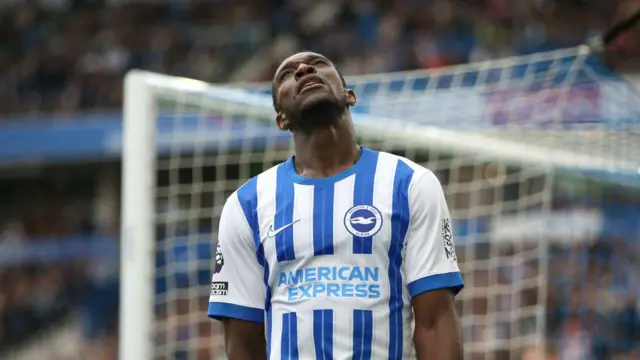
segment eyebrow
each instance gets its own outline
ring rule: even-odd
[[[289,62],[280,67],[274,76],[274,80],[279,81],[280,79],[280,74],[285,70],[289,70],[287,69],[293,68],[301,62],[307,62],[312,60],[321,59],[328,62],[332,67],[334,65],[333,64],[329,59],[322,55],[318,54],[312,54],[305,56],[307,57],[299,61],[293,62]]]

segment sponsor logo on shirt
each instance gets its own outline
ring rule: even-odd
[[[301,220],[299,218],[291,223],[285,225],[278,228],[279,229],[274,229],[274,225],[272,223],[270,226],[267,232],[267,236],[268,238],[272,238],[282,231],[292,226]]]
[[[362,298],[377,299],[381,297],[380,286],[380,276],[378,267],[345,266],[337,267],[312,267],[290,271],[280,273],[277,287],[286,287],[288,301],[300,300],[319,297],[332,298]]]
[[[455,250],[455,246],[453,240],[452,230],[451,226],[451,222],[449,218],[447,218],[442,220],[441,228],[442,238],[446,256],[449,260],[453,261],[457,261],[457,256]]]
[[[210,296],[226,296],[228,291],[228,282],[212,282],[211,287]]]

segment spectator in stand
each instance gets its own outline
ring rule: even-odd
[[[616,18],[630,13],[639,6],[636,0],[596,0],[585,2],[570,2],[555,0],[517,1],[495,0],[480,2],[443,0],[424,2],[394,2],[375,0],[337,3],[326,9],[326,18],[311,16],[315,2],[274,1],[270,2],[220,0],[212,4],[206,1],[156,2],[138,2],[108,6],[101,2],[79,2],[86,5],[39,7],[32,2],[19,2],[0,11],[0,47],[3,51],[0,62],[5,70],[0,79],[0,114],[68,113],[79,110],[116,109],[121,105],[121,78],[127,70],[134,67],[217,82],[224,81],[249,56],[290,34],[296,34],[293,48],[310,48],[329,55],[346,74],[354,74],[438,67],[576,45],[601,32]],[[266,80],[271,78],[273,68],[262,71],[243,71],[240,78],[244,81]],[[270,50],[276,66],[284,55],[273,45]],[[330,25],[334,31],[320,31]]]

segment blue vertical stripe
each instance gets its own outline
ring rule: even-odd
[[[259,248],[258,255],[262,262],[264,270],[264,282],[266,289],[265,303],[266,323],[266,331],[267,353],[267,358],[270,359],[271,349],[271,344],[272,322],[271,299],[272,294],[271,287],[269,284],[269,265],[264,254],[264,249],[262,243]]]
[[[352,359],[357,360],[370,360],[371,358],[373,335],[373,314],[371,310],[354,310],[353,317],[354,326],[353,329],[353,355]]]
[[[297,327],[297,316],[295,312],[289,313],[284,313],[282,319],[282,327],[281,350],[281,360],[298,360],[299,356],[298,350]]]
[[[254,240],[256,247],[260,242],[258,230],[257,203],[258,202],[257,195],[257,176],[251,179],[237,190],[237,196],[246,219],[253,232]]]
[[[372,206],[373,204],[374,182],[379,153],[374,151],[363,151],[361,157],[364,157],[359,160],[363,162],[361,169],[355,176],[353,206],[364,205]],[[361,237],[353,235],[353,254],[372,254],[372,237]]]
[[[334,214],[333,210],[334,202],[334,184],[329,184],[325,185],[314,185],[314,191],[313,214],[313,237],[314,255],[329,255],[334,254],[333,231],[333,222]]]
[[[333,310],[327,309],[321,310],[313,310],[313,332],[316,360],[333,360]]]
[[[403,324],[402,311],[403,307],[401,265],[402,267],[402,252],[410,218],[409,201],[408,195],[409,187],[413,174],[413,170],[403,161],[399,160],[397,164],[394,179],[392,206],[391,231],[391,240],[388,252],[389,260],[389,277],[390,287],[389,310],[389,344],[388,355],[389,359],[401,359],[403,350]]]
[[[266,290],[264,310],[265,309],[267,321],[266,337],[267,341],[267,353],[270,354],[271,350],[271,288],[269,284],[269,265],[265,257],[263,245],[261,244],[260,237],[257,208],[258,204],[257,185],[257,177],[254,177],[238,189],[237,195],[246,219],[252,230],[254,243],[256,250],[257,261],[263,268],[263,279]]]
[[[273,229],[276,230],[293,223],[294,199],[294,184],[287,175],[285,167],[281,165],[277,168],[276,191],[276,208]],[[276,234],[275,242],[278,262],[289,261],[295,259],[295,255],[293,233],[293,226],[289,226]]]

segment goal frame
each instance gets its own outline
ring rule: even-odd
[[[153,304],[155,267],[154,255],[155,221],[156,125],[155,117],[154,86],[146,72],[134,70],[126,74],[124,82],[124,108],[122,152],[121,230],[119,328],[119,341],[118,356],[119,360],[152,359],[152,328],[154,312]],[[136,301],[130,301],[133,296]]]

